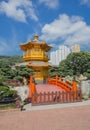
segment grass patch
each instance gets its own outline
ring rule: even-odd
[[[16,107],[17,106],[13,103],[9,103],[11,104],[0,104],[0,110],[4,110],[11,109],[15,109]]]

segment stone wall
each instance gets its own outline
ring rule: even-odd
[[[81,87],[82,95],[83,99],[87,99],[90,98],[90,80],[85,80],[87,79],[81,81]]]

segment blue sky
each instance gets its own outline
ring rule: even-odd
[[[60,45],[66,45],[70,47],[74,44],[80,44],[81,49],[90,51],[90,0],[0,0],[0,55],[22,55],[22,51],[20,49],[19,45],[33,39],[34,34],[36,34],[39,36],[39,40],[41,41],[45,41],[50,45],[51,45],[56,49]]]

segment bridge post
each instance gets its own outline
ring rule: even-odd
[[[31,75],[30,77],[29,90],[29,94],[28,98],[31,99],[32,99],[32,95],[37,93],[35,83],[33,83],[33,77]],[[36,101],[36,97],[34,95],[33,101]]]
[[[77,89],[77,85],[76,81],[73,81],[73,91],[76,91]]]
[[[49,76],[47,80],[48,84],[50,84],[50,78]]]
[[[32,92],[32,86],[31,88],[32,84],[32,76],[30,76],[30,80],[29,87],[29,94],[28,98],[32,99],[31,98]]]
[[[56,86],[58,82],[58,75],[56,75]]]
[[[76,100],[77,97],[77,93],[76,95],[77,91],[77,85],[76,81],[73,81],[73,86],[72,90],[74,91],[74,97]]]

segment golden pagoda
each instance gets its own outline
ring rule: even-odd
[[[34,70],[35,74],[34,72],[34,77],[36,82],[42,82],[46,81],[46,80],[48,77],[48,70],[50,66],[48,62],[49,59],[47,53],[52,47],[48,45],[47,44],[45,41],[41,42],[38,40],[38,36],[36,34],[34,37],[34,40],[32,40],[24,44],[20,44],[20,46],[21,50],[22,50],[24,51],[23,58],[25,62],[26,66],[27,65]]]

